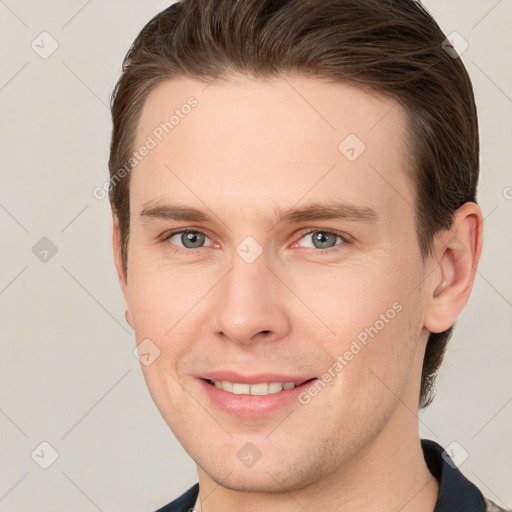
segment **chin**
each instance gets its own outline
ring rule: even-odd
[[[287,480],[283,481],[284,476],[278,473],[271,476],[265,472],[253,473],[250,469],[247,474],[243,475],[239,474],[233,474],[223,475],[208,473],[211,479],[216,483],[224,488],[235,491],[250,493],[258,493],[281,494],[286,491],[291,491],[301,489],[307,486],[309,482],[291,481],[289,472],[287,475]]]
[[[274,463],[264,462],[263,458],[251,468],[246,468],[237,460],[231,463],[219,460],[215,466],[210,463],[216,457],[208,457],[195,463],[217,484],[227,489],[240,492],[280,494],[305,488],[320,478],[325,469],[321,467],[322,462],[317,460],[313,466],[304,463],[297,463],[288,458],[288,464],[283,464],[282,458]]]

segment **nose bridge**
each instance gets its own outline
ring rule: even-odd
[[[231,270],[227,277],[226,284],[227,288],[226,293],[227,298],[233,298],[242,301],[252,297],[258,300],[259,291],[263,289],[263,285],[268,279],[268,275],[270,271],[267,264],[267,257],[262,254],[254,260],[246,260],[238,254],[234,254],[231,263]]]
[[[264,253],[262,248],[256,253],[257,248],[251,240],[239,244],[231,260],[231,268],[223,280],[218,292],[219,296],[216,307],[218,332],[239,343],[250,342],[253,337],[263,331],[268,331],[277,336],[283,336],[289,324],[284,305],[283,292],[279,287],[279,281],[268,267],[268,255]]]

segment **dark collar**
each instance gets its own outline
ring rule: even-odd
[[[188,512],[192,511],[196,501],[198,495],[199,489],[199,483],[196,483],[184,493],[180,496],[170,503],[159,509],[155,512]]]
[[[426,439],[421,439],[421,444],[426,464],[429,470],[439,483],[439,493],[434,512],[486,512],[486,506],[483,495],[477,487],[465,477],[462,473],[455,465],[450,457],[446,453],[443,458],[444,449],[441,445],[434,441]]]
[[[479,489],[464,476],[459,469],[450,464],[448,455],[443,456],[444,448],[433,440],[421,439],[421,444],[426,464],[429,470],[439,483],[439,492],[437,501],[433,512],[486,512],[486,506],[483,496]],[[155,512],[188,512],[193,508],[199,492],[199,483],[196,483],[177,499]]]

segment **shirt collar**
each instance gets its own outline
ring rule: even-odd
[[[457,512],[461,510],[475,512],[486,512],[486,506],[483,495],[478,488],[463,475],[441,445],[432,440],[425,439],[421,439],[421,444],[426,464],[429,470],[438,481],[439,485],[439,492],[437,501],[433,512]]]

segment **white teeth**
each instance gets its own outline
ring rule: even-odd
[[[273,393],[277,392],[282,391],[283,387],[281,383],[271,383],[268,385],[268,389],[269,393]]]
[[[267,395],[269,392],[269,384],[265,383],[260,383],[258,384],[254,384],[250,386],[250,394],[253,395]]]
[[[233,383],[226,381],[222,381],[222,386],[223,390],[231,392],[233,392]]]
[[[291,389],[302,384],[304,381],[296,382],[288,382],[282,383],[278,382],[251,384],[253,385],[242,383],[235,383],[227,381],[209,381],[214,384],[216,388],[236,394],[253,395],[259,395],[261,396],[279,392],[283,390]]]
[[[250,394],[250,390],[251,386],[249,384],[233,383],[232,390],[233,394]]]

